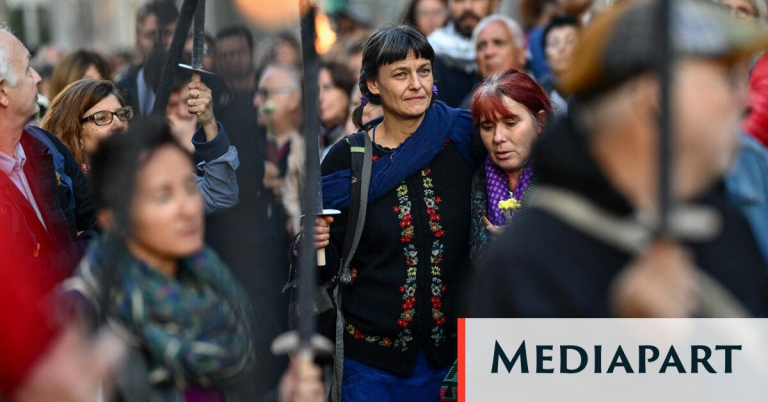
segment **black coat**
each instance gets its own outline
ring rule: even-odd
[[[541,209],[532,208],[519,217],[493,245],[475,279],[473,300],[470,315],[478,317],[586,317],[595,318],[612,316],[608,300],[609,286],[617,275],[633,259],[631,255],[588,236]],[[684,246],[694,255],[696,265],[716,279],[734,294],[750,312],[758,316],[766,315],[768,303],[768,283],[764,266],[748,225],[738,213],[727,206],[719,188],[699,201],[721,212],[724,224],[722,231],[712,240],[701,242],[685,242]],[[577,131],[567,119],[562,119],[542,137],[534,152],[539,184],[569,190],[585,197],[603,209],[618,216],[625,216],[634,212],[628,201],[612,187],[587,150],[584,133]]]
[[[471,94],[476,85],[480,82],[481,78],[477,73],[476,67],[474,63],[470,64],[452,59],[447,56],[436,56],[433,65],[435,85],[438,87],[438,98],[449,106],[455,108],[463,108],[462,104]]]

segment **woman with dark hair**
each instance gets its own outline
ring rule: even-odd
[[[404,24],[409,24],[415,27],[426,37],[437,29],[443,27],[446,23],[448,19],[448,4],[447,0],[412,0],[403,16],[402,20]]]
[[[56,67],[51,78],[50,91],[50,99],[54,98],[69,85],[74,82],[84,78],[88,78],[106,80],[112,80],[112,69],[108,61],[103,57],[95,52],[84,50],[79,50],[68,55],[62,59]]]
[[[553,102],[556,106],[556,111],[558,115],[567,114],[567,100],[560,95],[556,88],[558,83],[561,79],[570,69],[573,62],[575,50],[578,43],[581,29],[581,25],[578,19],[573,16],[568,15],[562,16],[554,17],[544,31],[543,40],[547,63],[552,72],[552,81],[550,87],[549,94]]]
[[[468,112],[450,108],[438,100],[432,72],[434,52],[424,35],[410,25],[378,28],[365,41],[359,87],[362,94],[361,104],[353,113],[354,123],[363,128],[356,136],[369,136],[373,147],[373,161],[365,224],[357,250],[351,260],[350,283],[341,287],[344,322],[344,356],[342,395],[343,401],[402,400],[438,401],[442,380],[456,357],[457,318],[459,277],[469,264],[470,187],[474,166],[471,135],[472,121]],[[321,166],[324,207],[343,210],[337,218],[318,218],[314,239],[315,248],[326,248],[329,275],[338,272],[350,203],[350,143],[342,140],[329,151]],[[383,115],[362,125],[363,110],[367,104],[380,105]]]
[[[526,74],[512,69],[485,78],[473,94],[470,105],[474,125],[488,154],[484,165],[475,172],[472,188],[472,222],[471,243],[472,259],[477,261],[483,250],[489,243],[490,235],[498,235],[505,225],[510,224],[516,215],[528,205],[529,198],[536,184],[536,177],[530,156],[536,140],[545,127],[553,109],[551,101],[542,87]]]
[[[350,95],[356,84],[356,78],[344,64],[332,61],[328,61],[321,64],[318,76],[320,117],[324,130],[321,139],[324,147],[323,156],[345,135],[345,123],[348,117],[349,111]]]
[[[222,401],[234,392],[230,385],[251,361],[251,311],[247,296],[221,260],[203,244],[204,223],[202,198],[194,178],[195,167],[190,155],[173,137],[167,125],[158,119],[134,126],[132,132],[116,134],[102,141],[94,155],[91,176],[99,224],[106,231],[99,243],[92,245],[74,277],[63,283],[64,296],[87,327],[109,326],[124,338],[131,348],[124,368],[116,373],[117,401]]]
[[[57,136],[72,153],[84,172],[90,172],[90,156],[95,150],[100,142],[116,133],[125,132],[128,128],[128,121],[132,119],[134,112],[130,106],[124,106],[123,99],[111,81],[91,79],[83,79],[70,85],[54,99],[42,123],[42,128]],[[215,120],[211,91],[204,83],[194,82],[187,84],[186,106],[189,113],[197,116],[197,123],[200,127],[194,134],[190,133],[194,150],[203,160],[197,167],[203,174],[194,176],[204,197],[205,212],[213,212],[229,208],[237,203],[239,190],[234,172],[239,165],[237,150],[231,145],[222,125]]]

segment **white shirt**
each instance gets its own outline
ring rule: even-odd
[[[22,194],[31,204],[38,218],[45,228],[45,224],[43,218],[34,198],[33,194],[25,175],[23,169],[26,162],[26,156],[21,143],[18,143],[14,151],[16,157],[14,158],[0,151],[0,168],[16,186]]]

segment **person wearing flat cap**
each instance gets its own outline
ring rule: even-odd
[[[658,236],[659,202],[661,84],[653,60],[659,60],[657,20],[659,2],[622,4],[599,16],[583,31],[572,69],[561,78],[559,91],[576,99],[571,113],[547,127],[533,153],[539,182],[528,210],[517,218],[515,230],[504,233],[489,250],[484,266],[476,271],[471,294],[469,317],[711,317],[760,316],[768,312],[768,280],[765,266],[747,222],[725,202],[722,181],[733,161],[739,142],[735,129],[744,108],[748,56],[768,44],[768,34],[759,27],[737,23],[720,8],[709,3],[681,0],[672,2],[670,33],[675,57],[671,69],[670,103],[672,162],[669,169],[672,204],[667,230]]]

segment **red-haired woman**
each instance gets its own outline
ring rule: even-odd
[[[473,180],[472,197],[471,256],[476,261],[485,246],[489,243],[490,235],[497,235],[504,225],[508,224],[527,204],[537,180],[530,157],[534,143],[543,130],[552,111],[552,104],[544,89],[526,74],[512,69],[486,78],[478,87],[472,97],[470,105],[474,125],[488,154],[484,164],[477,170]]]
[[[479,85],[471,98],[470,105],[474,127],[488,153],[486,160],[476,171],[472,183],[471,220],[470,242],[472,259],[477,262],[483,250],[490,242],[491,235],[497,236],[503,229],[527,204],[536,182],[536,178],[530,157],[535,141],[543,130],[552,111],[552,104],[545,90],[528,75],[515,70],[508,70],[486,77]],[[456,401],[458,379],[456,362],[442,383],[441,402]]]

